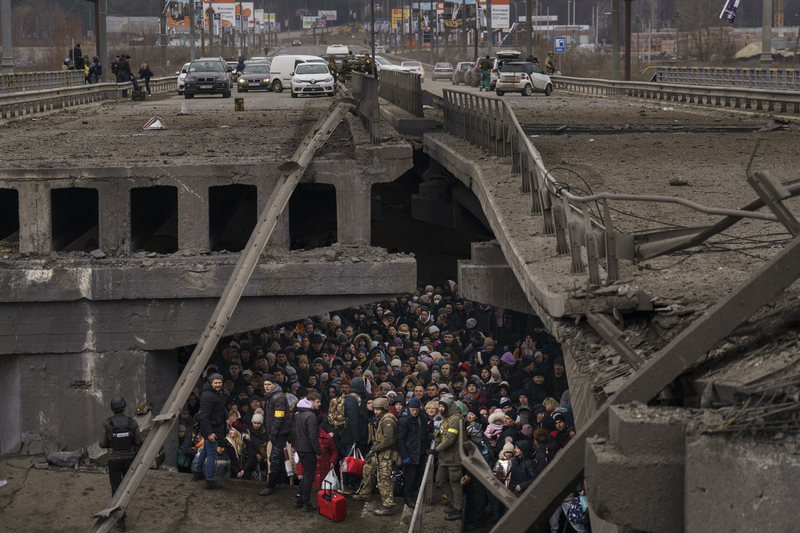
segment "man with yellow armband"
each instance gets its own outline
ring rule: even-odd
[[[465,421],[452,395],[446,393],[440,400],[440,411],[444,418],[441,428],[442,441],[437,447],[426,450],[426,454],[439,456],[439,467],[436,477],[436,486],[443,488],[445,494],[452,505],[446,512],[445,520],[452,521],[461,519],[464,499],[461,482],[462,476],[462,465],[460,453],[460,439],[466,426]]]
[[[275,376],[271,374],[263,374],[266,403],[265,414],[265,424],[272,447],[269,459],[269,473],[267,487],[259,493],[264,497],[274,493],[277,488],[284,488],[286,475],[284,463],[284,451],[288,437],[292,431],[292,422],[286,397]]]

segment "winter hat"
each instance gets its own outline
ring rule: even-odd
[[[415,396],[414,396],[409,400],[408,407],[411,408],[419,408],[421,407],[421,403],[419,399]]]
[[[276,378],[273,374],[270,374],[266,373],[268,374],[263,374],[263,381],[266,382],[277,383],[277,379]]]
[[[186,432],[187,429],[186,426],[181,424],[181,425],[178,426],[178,431],[181,432]]]
[[[342,385],[346,385],[352,388],[352,384],[351,381],[345,378],[346,379],[341,379],[341,381],[339,383],[340,387]]]
[[[419,352],[420,354],[425,353],[429,353],[429,350],[427,346],[423,345],[421,347],[420,345]]]
[[[547,412],[547,408],[545,407],[541,404],[536,404],[533,408],[533,413],[536,415]]]
[[[358,394],[363,394],[365,391],[364,380],[360,377],[356,377],[352,379],[351,386],[352,391]]]
[[[302,386],[301,386],[296,389],[295,394],[298,398],[302,398],[307,396],[309,392],[307,388]]]
[[[469,318],[468,320],[467,318],[466,324],[474,328],[477,324],[477,320],[473,318]]]
[[[254,414],[252,418],[251,423],[256,423],[263,424],[264,420],[264,418],[262,414]]]
[[[564,413],[562,412],[554,411],[552,415],[554,422],[561,421],[565,422],[566,424],[566,418]]]
[[[506,437],[506,441],[502,449],[502,453],[509,452],[514,453],[514,449],[513,438],[509,436],[510,437]]]
[[[505,415],[502,411],[498,409],[491,413],[488,418],[489,423],[498,425],[502,425],[503,419]]]
[[[532,376],[535,377],[539,376],[543,376],[545,375],[544,370],[538,367],[535,367],[532,373]]]
[[[437,315],[442,315],[447,313],[445,312],[447,312],[445,308],[441,308],[437,313]]]
[[[302,364],[303,363],[308,364],[308,359],[307,355],[303,354],[304,355],[300,355],[298,359],[298,364]]]
[[[516,364],[516,360],[511,352],[505,352],[501,358],[501,360],[510,366],[514,366]]]
[[[471,403],[474,401],[474,396],[471,394],[465,394],[463,398],[463,402],[472,404]]]
[[[436,333],[440,331],[438,327],[436,326],[430,326],[429,331],[431,334]]]
[[[462,416],[466,416],[468,412],[467,408],[462,401],[456,401],[456,406],[460,409]]]
[[[558,365],[565,366],[565,365],[563,357],[558,357],[554,360],[553,364],[556,365]]]
[[[524,369],[533,364],[534,363],[534,359],[530,356],[526,356],[522,358],[520,368]]]
[[[517,417],[517,412],[516,408],[512,407],[503,415],[506,416],[510,418],[511,420],[516,421]]]
[[[525,437],[530,438],[532,437],[533,433],[533,429],[531,425],[527,424],[522,427],[522,433]]]
[[[426,363],[421,361],[419,362],[418,362],[414,369],[416,372],[420,372],[427,371],[428,367]]]
[[[498,367],[492,367],[490,371],[492,376],[496,381],[500,379],[501,377],[500,371],[499,371]]]
[[[494,340],[492,338],[488,337],[484,339],[484,346],[494,346],[495,344]]]
[[[215,380],[219,380],[224,381],[224,379],[222,375],[218,373],[213,373],[209,378],[209,382],[213,382]]]
[[[393,368],[402,366],[401,365],[401,360],[397,358],[393,359],[392,359],[390,364]]]
[[[429,369],[433,366],[434,362],[432,358],[428,357],[422,357],[422,361],[427,365]]]

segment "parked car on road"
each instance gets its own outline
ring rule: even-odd
[[[375,48],[375,52],[376,54],[381,53],[389,53],[389,49],[388,46],[382,45],[377,45]]]
[[[501,97],[507,92],[519,92],[524,96],[529,96],[534,92],[540,92],[548,96],[552,95],[553,87],[550,77],[537,65],[531,62],[510,62],[505,64],[499,74],[499,78],[496,84],[496,94]]]
[[[326,65],[322,63],[303,63],[296,66],[291,82],[291,95],[294,99],[300,95],[323,95],[334,96],[334,79]]]
[[[475,65],[471,62],[459,62],[456,66],[452,78],[452,85],[458,85],[462,83],[466,84],[466,73]]]
[[[237,80],[237,92],[246,92],[249,90],[272,90],[270,75],[270,66],[265,63],[254,63],[245,66],[244,70],[240,74]]]
[[[435,81],[438,79],[443,79],[452,80],[454,73],[454,69],[451,63],[447,62],[440,62],[435,64],[432,74],[432,80]]]
[[[301,46],[302,44],[300,40],[298,39],[294,39],[292,42],[292,46]]]
[[[480,82],[482,71],[478,68],[478,64],[474,64],[467,72],[465,77],[467,86],[476,87],[480,87]]]
[[[503,50],[496,52],[496,57],[492,58],[493,66],[490,76],[490,90],[495,90],[495,85],[499,77],[499,73],[505,64],[511,62],[522,61],[521,52],[514,50]]]
[[[184,92],[185,79],[188,72],[189,67],[191,64],[191,62],[187,63],[186,62],[178,73],[177,85],[178,89],[178,94],[183,96]]]

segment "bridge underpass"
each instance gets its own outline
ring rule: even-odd
[[[573,321],[576,316],[581,314],[585,297],[579,294],[585,284],[585,276],[571,275],[569,268],[569,256],[556,254],[552,245],[542,241],[538,250],[547,250],[550,256],[539,265],[528,267],[527,259],[512,266],[518,256],[511,254],[503,254],[509,266],[504,265],[497,253],[498,246],[487,245],[483,258],[479,249],[475,251],[470,265],[465,262],[459,272],[463,280],[469,279],[468,268],[480,273],[484,266],[495,267],[497,272],[502,271],[509,285],[502,284],[503,292],[491,294],[484,286],[469,287],[470,283],[462,280],[462,289],[467,297],[513,308],[516,304],[523,308],[526,303],[518,298],[519,293],[527,295],[529,304],[553,327],[567,347],[567,359],[568,369],[576,394],[576,413],[579,424],[588,421],[597,408],[614,392],[613,387],[604,388],[614,379],[606,380],[612,372],[617,372],[617,378],[623,378],[631,372],[624,364],[614,360],[616,354],[586,325],[575,327]],[[496,223],[506,221],[510,226],[507,245],[527,241],[537,233],[539,225],[532,219],[523,218],[530,210],[530,205],[520,201],[525,195],[519,195],[519,181],[513,182],[504,179],[491,170],[501,163],[460,142],[440,138],[441,150],[448,150],[448,154],[437,158],[444,167],[449,170],[450,177],[475,190],[476,196],[484,205],[493,204],[497,209],[484,209],[488,218],[494,217]],[[629,284],[636,291],[635,308],[632,302],[627,302],[628,307],[618,307],[619,294],[613,296],[592,294],[593,310],[617,311],[625,322],[626,340],[632,339],[644,354],[654,352],[672,338],[692,319],[701,315],[708,306],[707,302],[694,302],[682,295],[698,290],[691,283],[696,281],[698,287],[703,281],[692,279],[691,271],[681,273],[682,277],[670,279],[658,288],[673,287],[674,292],[650,294],[650,303],[657,308],[674,306],[670,309],[654,313],[640,310],[639,291],[648,291],[647,283],[640,281],[641,288]],[[558,283],[565,279],[572,280],[571,290],[550,290],[535,281],[529,281],[529,286],[513,287],[508,273],[516,274],[515,266],[529,270],[529,278],[541,273],[541,269],[552,269],[551,275]],[[710,300],[717,298],[736,282],[740,280],[755,268],[752,264],[742,263],[734,273],[705,293]],[[672,479],[670,485],[665,487],[665,492],[672,495],[671,501],[682,498],[684,493],[679,480]],[[713,444],[722,449],[716,453],[723,460],[737,453],[737,447],[721,446],[718,438]],[[486,179],[487,186],[475,178],[483,166],[489,169],[486,175],[499,181],[502,187],[498,187],[491,179]],[[597,116],[621,112],[605,101]],[[612,514],[616,509],[608,508],[608,518],[615,518],[624,525],[628,515]],[[692,457],[702,457],[703,443],[692,442],[696,455]],[[393,293],[387,290],[366,295],[361,301],[368,301],[373,297]],[[598,362],[608,371],[600,378],[597,371]],[[581,150],[565,146],[566,153],[581,154]],[[696,395],[684,394],[683,400],[696,396],[699,406],[699,391],[693,391]],[[660,417],[658,408],[647,412],[650,417]],[[786,325],[786,321],[774,320],[777,330]],[[578,105],[584,113],[587,105],[582,98]],[[605,493],[614,495],[613,484]],[[664,258],[665,263],[675,262],[675,258]],[[613,464],[615,455],[606,455],[612,459],[605,464]],[[636,275],[637,267],[632,267],[631,278]],[[644,344],[635,342],[636,337],[642,337]],[[517,296],[516,301],[508,301],[508,296]],[[545,309],[544,305],[552,305],[552,312]],[[691,143],[697,143],[695,139],[681,139]],[[503,202],[493,201],[493,196],[501,198]],[[648,462],[644,459],[640,464],[645,468]],[[660,332],[654,338],[652,328]],[[693,520],[700,520],[698,514],[693,514]],[[650,327],[653,322],[663,329]],[[515,218],[520,212],[522,217],[520,222]],[[36,259],[38,255],[32,254],[28,258]],[[713,397],[708,400],[710,404],[716,401]],[[564,287],[571,288],[568,280]],[[720,264],[729,265],[727,259]],[[654,260],[655,268],[661,266]],[[712,390],[722,389],[716,385]],[[620,436],[614,434],[612,441]],[[629,106],[623,102],[620,107]],[[563,100],[559,104],[570,103]],[[610,188],[614,183],[606,183]],[[184,155],[173,156],[179,159]],[[581,383],[585,388],[580,391]],[[582,139],[571,139],[576,142]]]

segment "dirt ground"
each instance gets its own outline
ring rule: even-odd
[[[149,471],[127,512],[127,532],[158,533],[219,530],[259,533],[283,528],[300,533],[317,531],[321,528],[342,533],[380,531],[401,533],[409,529],[401,523],[402,500],[398,499],[397,511],[392,517],[375,517],[371,512],[380,506],[378,495],[365,504],[347,499],[348,516],[345,521],[334,523],[315,512],[306,513],[291,504],[295,491],[290,487],[269,497],[262,497],[257,493],[265,486],[259,483],[228,479],[219,480],[225,490],[205,491],[202,483],[193,483],[189,474],[170,473],[159,469]],[[78,470],[58,468],[40,469],[30,465],[44,461],[44,456],[38,457],[3,455],[0,459],[0,479],[8,480],[8,484],[0,488],[1,531],[11,533],[87,533],[96,521],[90,515],[103,509],[112,497],[105,467],[82,467]],[[458,533],[460,523],[444,521],[443,505],[433,505],[423,521],[423,532]],[[434,502],[441,500],[440,492],[434,491]]]

